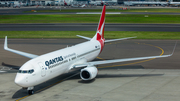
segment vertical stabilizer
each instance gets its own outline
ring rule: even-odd
[[[99,23],[96,34],[95,35],[92,39],[93,40],[99,40],[103,39],[104,41],[104,32],[105,18],[106,6],[104,5],[101,16],[99,22]]]
[[[101,51],[102,51],[104,44],[105,39],[104,38],[104,31],[105,21],[105,17],[106,7],[104,4],[102,12],[99,23],[96,34],[95,35],[91,40],[91,41],[96,40],[100,42],[101,46]]]

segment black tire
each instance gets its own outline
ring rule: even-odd
[[[34,93],[34,91],[32,90],[28,90],[28,94],[31,95],[35,94]]]

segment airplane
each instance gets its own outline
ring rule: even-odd
[[[102,1],[97,1],[95,2],[97,6],[102,6],[107,5],[105,6],[115,5],[118,3],[114,1],[104,1],[100,0]]]
[[[64,6],[68,6],[68,5],[65,0],[64,1]]]
[[[104,4],[105,3],[101,0],[102,1],[89,1],[89,4],[92,5],[99,6],[103,6]]]
[[[169,5],[176,6],[180,6],[180,2],[173,2],[173,0],[169,0],[168,4],[169,2]]]
[[[84,8],[88,6],[85,4],[82,5],[72,4],[71,7],[76,8]]]
[[[82,80],[91,80],[95,78],[97,76],[98,72],[97,65],[113,63],[131,61],[147,59],[156,58],[160,58],[172,56],[174,52],[174,50],[172,54],[168,55],[155,56],[141,57],[132,58],[120,59],[107,60],[99,61],[91,61],[94,59],[101,53],[105,44],[105,43],[110,42],[128,39],[135,38],[137,37],[131,37],[123,38],[119,39],[105,40],[104,35],[105,15],[106,9],[106,5],[104,5],[102,11],[102,12],[97,29],[97,31],[93,38],[85,37],[86,36],[77,35],[77,36],[85,39],[89,41],[87,41],[73,46],[58,50],[45,54],[39,56],[34,54],[32,54],[9,48],[8,49],[7,35],[5,38],[4,45],[4,49],[11,52],[21,55],[25,57],[30,58],[30,60],[23,64],[18,71],[15,78],[14,82],[19,86],[23,88],[27,89],[29,95],[32,95],[34,92],[34,86],[38,85],[62,74],[67,73],[71,71],[76,69],[80,69],[80,76]]]
[[[97,7],[97,2],[93,1],[89,1],[88,5],[89,4],[92,5],[96,5]]]
[[[60,5],[66,6],[70,6],[71,5],[71,1],[68,0],[68,2],[64,1],[66,0],[62,1],[63,0],[59,1],[61,0],[57,1],[61,4]]]
[[[84,4],[79,7],[83,8],[88,7],[86,6],[88,5]]]

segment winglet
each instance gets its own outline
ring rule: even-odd
[[[171,55],[169,56],[172,56],[174,54],[175,48],[176,50],[177,40],[176,42]]]
[[[30,58],[34,58],[39,56],[37,55],[36,55],[24,52],[12,49],[8,48],[7,41],[7,36],[5,37],[4,48],[6,50],[17,54]]]
[[[7,42],[7,36],[5,36],[4,49],[7,50],[8,49]]]

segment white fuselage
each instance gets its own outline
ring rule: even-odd
[[[15,79],[15,83],[20,86],[23,87],[32,87],[39,84],[51,79],[57,76],[70,71],[73,65],[85,63],[92,60],[98,56],[101,50],[101,47],[99,41],[95,40],[93,41],[89,41],[75,45],[76,46],[69,47],[59,50],[45,54],[30,60],[23,65],[23,66],[19,69],[23,71],[19,73],[18,72]],[[28,70],[33,70],[33,72],[32,73],[28,73]]]

